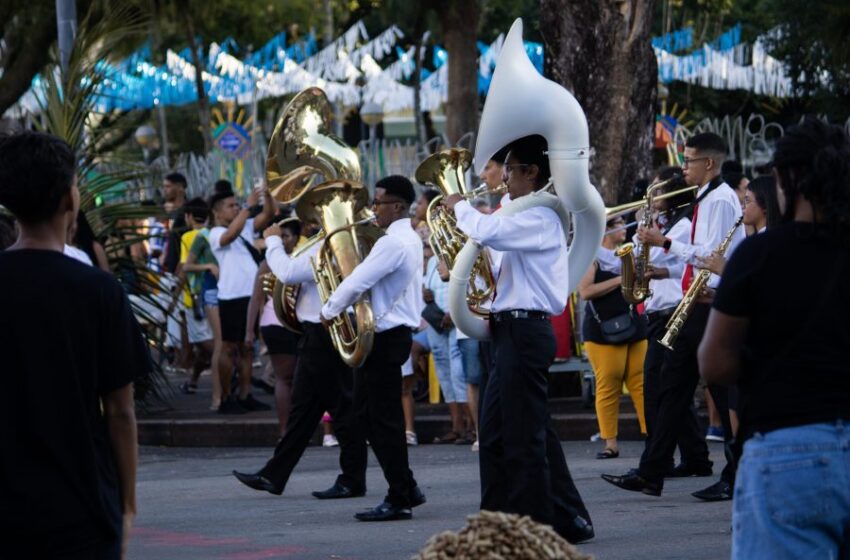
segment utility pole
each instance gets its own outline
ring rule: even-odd
[[[77,31],[77,18],[75,0],[55,0],[58,42],[60,54],[60,61],[62,73],[65,74],[67,71],[71,54]]]

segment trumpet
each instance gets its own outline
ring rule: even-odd
[[[503,192],[508,188],[504,184],[493,191],[489,191],[486,185],[467,191],[464,176],[471,163],[472,156],[468,150],[456,148],[450,148],[431,155],[419,165],[416,171],[416,178],[420,183],[436,185],[441,194],[433,199],[428,206],[426,213],[426,221],[430,231],[429,242],[435,255],[443,259],[448,267],[452,268],[458,254],[468,239],[457,227],[456,219],[451,211],[441,205],[442,199],[455,194],[466,200],[491,192]],[[495,289],[496,281],[491,269],[488,256],[483,251],[476,260],[467,285],[467,301],[469,309],[478,316],[485,316],[484,303],[489,301]]]

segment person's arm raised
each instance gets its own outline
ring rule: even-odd
[[[222,235],[218,243],[222,247],[229,245],[239,237],[246,223],[250,216],[250,212],[249,208],[257,204],[259,197],[259,191],[253,190],[249,195],[246,202],[247,207],[242,209],[230,224]]]
[[[254,221],[254,231],[259,233],[265,229],[273,220],[277,212],[276,203],[267,187],[263,187],[262,191],[263,201],[263,208],[261,214],[256,217]]]

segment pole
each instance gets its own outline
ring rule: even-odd
[[[168,127],[165,121],[165,108],[161,101],[156,104],[157,111],[159,114],[159,134],[162,140],[162,155],[165,156],[165,166],[170,167],[170,163],[168,157]]]
[[[67,71],[72,50],[76,35],[77,27],[77,20],[75,0],[55,0],[56,12],[58,42],[60,54],[60,61],[62,73],[65,74]]]

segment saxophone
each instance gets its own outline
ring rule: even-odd
[[[702,268],[695,277],[687,291],[665,326],[665,333],[658,343],[672,351],[675,342],[697,299],[707,284],[712,272],[708,270]],[[714,253],[723,256],[728,248],[735,232],[744,219],[741,215],[736,221]]]

